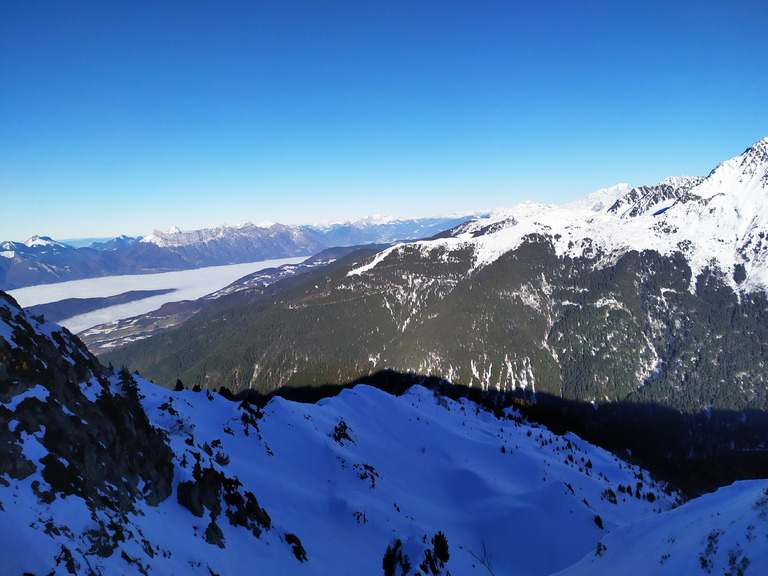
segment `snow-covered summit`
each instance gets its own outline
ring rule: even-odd
[[[24,245],[31,248],[34,247],[55,247],[66,248],[65,245],[60,243],[53,240],[47,236],[41,236],[35,235],[30,238],[24,242]]]
[[[474,252],[475,268],[491,263],[503,254],[518,247],[527,238],[534,235],[548,237],[559,256],[595,258],[598,265],[611,263],[630,250],[654,250],[666,256],[679,251],[686,257],[696,277],[706,267],[716,267],[735,288],[734,269],[742,266],[746,277],[738,286],[746,290],[768,288],[768,201],[768,137],[747,149],[744,153],[720,164],[705,178],[688,176],[668,178],[655,186],[644,186],[626,191],[607,210],[595,203],[595,198],[607,198],[626,189],[622,185],[597,192],[581,201],[561,206],[555,206],[526,202],[508,210],[496,211],[487,218],[476,219],[456,228],[450,237],[420,242],[421,247],[428,252],[439,245],[448,250],[471,248]]]
[[[617,200],[630,192],[632,188],[628,183],[620,183],[610,187],[600,189],[589,194],[583,198],[564,205],[564,207],[576,210],[579,209],[584,209],[596,212],[604,211],[614,204]]]
[[[768,189],[768,136],[745,150],[742,154],[721,163],[715,168],[710,173],[702,183],[691,191],[702,198],[710,198],[716,194],[724,193],[742,196],[749,196]]]

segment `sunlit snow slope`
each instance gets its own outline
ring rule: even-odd
[[[571,435],[557,436],[510,413],[501,419],[466,401],[454,402],[418,386],[399,397],[362,385],[315,404],[301,404],[275,398],[262,409],[208,392],[170,392],[132,375],[101,368],[76,339],[55,325],[30,318],[4,295],[0,312],[0,350],[3,361],[0,386],[0,536],[4,544],[3,573],[312,574],[380,574],[385,551],[399,540],[415,574],[438,532],[446,537],[451,558],[435,567],[456,574],[485,574],[491,566],[495,574],[547,574],[566,568],[588,554],[613,530],[645,518],[663,517],[676,501],[644,472]]]
[[[696,275],[708,266],[715,266],[731,278],[735,265],[745,266],[746,278],[741,287],[748,290],[768,287],[768,137],[757,142],[740,155],[719,164],[706,178],[694,177],[671,177],[656,186],[645,186],[629,190],[623,185],[599,191],[581,201],[561,206],[548,205],[526,202],[508,210],[497,211],[488,218],[478,219],[457,227],[450,237],[416,243],[426,252],[441,247],[454,250],[472,249],[476,268],[488,265],[504,254],[518,247],[527,236],[540,235],[549,238],[559,256],[593,257],[598,265],[610,264],[629,250],[655,250],[664,255],[682,252]],[[391,253],[403,249],[398,245],[352,273],[356,274],[368,272]]]

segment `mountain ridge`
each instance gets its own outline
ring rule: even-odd
[[[0,417],[0,516],[0,536],[7,547],[3,568],[14,573],[132,573],[219,574],[248,567],[271,573],[371,573],[380,570],[391,549],[397,564],[427,574],[483,574],[492,569],[541,576],[575,565],[612,529],[663,514],[681,501],[679,495],[645,471],[570,434],[558,435],[527,421],[513,410],[492,413],[465,399],[451,399],[417,385],[394,396],[363,384],[316,403],[297,403],[274,397],[262,407],[209,392],[166,391],[135,375],[102,367],[68,331],[30,316],[0,292]],[[746,547],[744,552],[762,566],[759,547]],[[529,552],[522,557],[509,543],[510,536]],[[70,366],[69,372],[57,375],[57,366]],[[563,543],[553,553],[553,541]]]
[[[207,310],[166,334],[104,354],[103,359],[129,366],[170,387],[178,378],[190,385],[268,391],[283,387],[346,382],[383,369],[437,376],[470,387],[529,395],[537,391],[598,404],[620,401],[651,402],[695,413],[711,407],[739,410],[768,407],[764,366],[768,353],[759,343],[768,340],[768,301],[764,288],[768,273],[768,213],[767,187],[760,184],[768,163],[755,163],[754,149],[722,165],[702,182],[681,178],[665,183],[688,188],[669,201],[668,210],[649,209],[627,218],[587,204],[576,209],[527,202],[484,219],[469,221],[427,240],[397,244],[357,262],[336,263],[310,279],[274,289],[269,295]],[[725,175],[740,187],[723,189],[707,198],[696,191]],[[751,172],[739,183],[738,166],[747,166]]]
[[[89,246],[77,248],[36,235],[25,242],[1,242],[0,247],[0,288],[7,290],[34,285],[111,275],[150,273],[185,270],[215,265],[232,264],[299,256],[310,256],[328,248],[387,242],[427,237],[469,219],[470,215],[409,219],[390,218],[378,220],[338,223],[328,227],[290,226],[276,223],[260,226],[248,222],[233,226],[222,226],[192,231],[182,231],[177,228],[169,232],[156,231],[140,239],[121,236],[109,241],[93,243]]]
[[[655,250],[667,255],[680,250],[694,267],[694,277],[712,261],[729,278],[737,265],[743,266],[747,275],[742,289],[763,289],[768,287],[768,248],[762,241],[768,234],[768,138],[764,138],[738,156],[721,163],[705,178],[689,177],[668,178],[657,186],[634,188],[607,209],[597,212],[579,207],[546,205],[528,201],[509,209],[495,212],[487,219],[470,221],[457,227],[448,237],[415,243],[428,251],[440,245],[448,250],[474,249],[476,267],[488,264],[496,257],[515,248],[528,236],[537,234],[549,236],[559,256],[588,257],[598,249],[607,262],[630,250]]]

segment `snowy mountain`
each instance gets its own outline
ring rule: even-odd
[[[593,192],[581,199],[564,205],[565,207],[576,210],[589,210],[595,212],[600,212],[611,206],[619,199],[626,196],[632,191],[632,187],[624,182],[616,185]]]
[[[408,240],[428,237],[470,219],[473,215],[468,215],[412,219],[373,217],[342,223],[312,226],[290,226],[274,223],[255,224],[249,223],[183,232],[176,226],[165,232],[157,230],[142,239],[122,236],[109,241],[92,243],[87,247],[77,248],[36,236],[24,243],[6,242],[0,244],[0,288],[7,290],[33,285],[94,277],[185,270],[209,266],[250,262],[298,256],[310,256],[326,248]]]
[[[10,260],[15,258],[28,257],[36,255],[58,254],[76,250],[67,245],[53,240],[48,237],[41,237],[36,235],[24,242],[12,242],[8,241],[0,243],[0,257]]]
[[[734,564],[762,574],[768,566],[765,482],[745,482],[675,508],[680,497],[639,468],[570,434],[557,435],[510,410],[490,412],[463,397],[452,399],[418,385],[396,395],[362,385],[315,403],[299,403],[275,397],[265,404],[231,400],[210,391],[168,391],[127,372],[104,369],[68,331],[29,316],[0,293],[0,441],[0,537],[4,543],[3,572],[8,574],[121,573],[206,574],[254,573],[277,574],[486,574],[621,573],[622,559],[633,559],[645,574],[702,565],[718,573]]]
[[[449,238],[416,244],[425,251],[444,249],[450,251],[472,250],[475,268],[484,266],[519,246],[524,240],[534,235],[546,236],[558,256],[574,258],[585,257],[593,259],[597,265],[606,265],[630,251],[653,250],[663,255],[682,253],[694,271],[693,281],[709,265],[730,278],[738,265],[746,274],[743,290],[768,288],[768,246],[762,241],[768,233],[768,138],[764,138],[738,156],[720,164],[705,178],[685,177],[669,178],[658,185],[634,188],[616,200],[608,209],[597,212],[583,204],[556,206],[527,202],[510,210],[494,213],[491,218],[472,221],[455,229]]]
[[[735,411],[768,408],[767,350],[759,343],[768,341],[768,243],[767,138],[716,168],[705,178],[670,178],[656,186],[631,189],[609,205],[608,200],[623,188],[598,194],[602,208],[596,212],[594,199],[576,206],[550,206],[530,202],[465,223],[429,239],[397,244],[353,264],[351,260],[335,263],[319,274],[247,300],[222,302],[166,333],[106,354],[103,360],[128,366],[169,387],[179,379],[190,385],[267,392],[281,387],[345,383],[381,369],[437,376],[461,385],[519,394],[547,393],[559,398],[603,404],[620,401],[658,405],[697,414],[712,408]]]

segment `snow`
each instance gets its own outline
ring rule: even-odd
[[[723,488],[712,494],[707,494],[663,515],[649,518],[616,529],[601,540],[606,550],[599,556],[590,554],[577,564],[557,574],[561,576],[572,576],[602,574],[620,575],[689,574],[708,573],[737,575],[735,568],[746,558],[746,574],[768,574],[768,552],[766,522],[768,510],[768,480],[738,482]]]
[[[346,276],[351,276],[360,275],[374,268],[375,267],[390,254],[394,251],[398,250],[404,245],[399,244],[386,249],[375,255],[375,257],[368,263],[354,269],[348,272]]]
[[[43,458],[48,455],[48,451],[39,441],[45,434],[45,427],[41,425],[40,429],[31,434],[25,431],[21,432],[19,441],[22,446],[22,453],[24,457],[34,463],[38,463]]]
[[[209,515],[196,519],[171,496],[155,508],[138,501],[138,511],[121,522],[129,536],[109,558],[88,557],[107,573],[131,573],[122,552],[145,563],[151,573],[198,574],[242,572],[245,566],[258,565],[260,574],[379,574],[384,550],[399,537],[414,565],[421,562],[426,544],[438,530],[446,535],[451,555],[447,567],[454,574],[486,574],[487,570],[474,558],[485,549],[498,575],[514,565],[516,575],[544,575],[566,568],[584,557],[607,530],[653,516],[674,505],[660,485],[644,484],[658,496],[656,503],[630,497],[613,505],[601,496],[606,489],[635,482],[640,470],[572,435],[557,436],[545,429],[493,416],[465,400],[458,402],[435,396],[431,391],[416,386],[398,398],[364,385],[312,404],[301,404],[275,398],[266,405],[256,427],[243,423],[240,405],[211,392],[170,392],[139,378],[140,396],[152,424],[167,431],[176,459],[175,485],[190,478],[194,455],[242,483],[271,517],[273,527],[257,538],[219,518],[227,548],[220,549],[203,541]],[[63,543],[73,550],[63,525],[78,539],[94,523],[81,498],[70,496],[42,506],[34,498],[30,481],[42,479],[38,473],[27,479],[0,486],[0,500],[5,511],[0,533],[7,550],[15,551],[3,560],[5,571],[49,573]],[[296,533],[307,553],[308,563],[300,564],[283,538],[286,533]],[[25,435],[25,449],[37,461],[45,452],[34,437]],[[334,441],[333,430],[344,420],[351,440]],[[223,464],[200,449],[205,443],[231,460]],[[156,553],[152,558],[142,554],[139,537],[148,539]],[[49,520],[62,529],[61,535],[45,534],[44,529]],[[593,518],[600,515],[606,529],[599,529]],[[187,466],[180,466],[185,453]]]
[[[48,398],[49,392],[43,385],[37,385],[13,397],[10,402],[1,405],[14,412],[20,403],[29,398],[35,398],[43,402]]]
[[[739,288],[752,290],[768,288],[768,247],[760,243],[768,233],[768,139],[764,139],[741,155],[722,163],[704,179],[686,176],[669,178],[663,183],[684,187],[699,182],[688,191],[689,197],[684,201],[672,199],[652,206],[635,217],[629,216],[631,204],[620,214],[608,213],[605,202],[626,190],[627,184],[598,191],[579,201],[561,206],[526,202],[507,210],[497,210],[488,217],[475,220],[462,227],[454,237],[412,243],[426,253],[440,247],[449,250],[474,249],[474,267],[479,268],[491,264],[502,255],[516,248],[532,234],[547,235],[559,256],[602,258],[597,265],[610,264],[629,250],[654,250],[666,255],[682,250],[693,271],[692,288],[698,275],[707,267],[717,266],[734,289],[733,270],[736,264],[744,265],[747,277]],[[368,272],[384,259],[377,255],[370,263],[351,272],[356,275]]]
[[[354,226],[362,227],[369,226],[380,226],[402,221],[401,219],[386,215],[371,215],[364,217],[350,220],[348,223]]]
[[[559,437],[542,428],[515,425],[514,421],[500,420],[468,403],[435,398],[432,392],[417,386],[399,398],[364,385],[313,404],[297,404],[276,397],[266,406],[258,430],[245,437],[237,406],[214,394],[185,392],[173,395],[173,407],[183,425],[170,438],[175,450],[184,450],[185,427],[193,425],[196,444],[221,440],[221,451],[232,457],[228,467],[258,499],[276,524],[298,534],[310,560],[307,574],[358,574],[379,573],[384,549],[399,537],[417,563],[423,558],[422,537],[444,531],[451,551],[449,569],[456,574],[483,574],[486,570],[470,555],[485,546],[498,566],[515,566],[518,574],[547,574],[575,562],[594,547],[602,532],[593,521],[598,513],[608,527],[626,523],[630,519],[659,513],[653,510],[673,504],[657,487],[660,500],[655,504],[633,498],[614,506],[600,497],[608,486],[633,482],[638,470],[589,445],[573,435]],[[142,388],[151,419],[158,425],[169,426],[168,415],[158,408],[170,395],[166,390]],[[265,573],[300,573],[299,566],[273,552],[263,566]],[[343,418],[352,441],[334,442],[332,432]],[[566,462],[565,454],[572,453],[583,469]],[[240,548],[234,548],[227,542],[234,566]],[[582,456],[593,464],[589,472],[579,460]],[[222,425],[229,426],[233,434],[222,433]],[[559,542],[556,554],[551,549],[551,542]]]
[[[137,512],[120,521],[128,537],[109,558],[87,557],[104,573],[133,573],[124,556],[139,558],[151,574],[237,574],[256,565],[259,573],[330,575],[379,574],[385,548],[400,538],[413,565],[418,566],[431,537],[439,530],[447,537],[450,555],[446,568],[456,575],[488,574],[489,569],[477,560],[483,557],[495,574],[540,575],[698,573],[701,553],[719,575],[728,569],[729,555],[750,560],[748,573],[761,574],[768,570],[766,481],[741,482],[675,508],[676,495],[670,496],[642,470],[570,433],[561,436],[526,422],[511,408],[501,420],[464,399],[454,402],[417,385],[397,398],[363,384],[311,405],[274,398],[264,407],[255,425],[243,422],[244,408],[212,392],[171,392],[138,378],[140,396],[152,424],[166,431],[175,455],[175,485],[190,479],[197,453],[203,463],[239,480],[271,517],[273,527],[257,538],[219,518],[225,549],[204,542],[210,512],[198,519],[178,503],[175,494],[155,507],[137,501]],[[35,499],[31,485],[43,479],[38,473],[0,488],[3,515],[0,536],[9,553],[3,559],[4,571],[49,573],[63,543],[75,551],[64,527],[87,549],[82,535],[96,524],[83,500],[72,495],[43,506]],[[283,535],[296,533],[307,553],[308,562],[298,563]],[[23,434],[24,452],[37,461],[46,453],[37,440],[36,436]],[[621,492],[617,486],[638,484],[657,499],[653,502]],[[333,433],[343,420],[349,439],[334,440]],[[147,539],[156,553],[150,558],[142,551],[141,538]],[[716,533],[717,545],[707,554],[709,534]],[[58,536],[45,531],[51,521],[62,530]],[[208,445],[215,457],[206,456],[202,445]],[[599,557],[595,553],[598,542],[605,548]],[[28,394],[44,396],[38,386]],[[108,521],[108,511],[96,513]]]
[[[26,287],[8,292],[21,306],[26,307],[61,300],[76,294],[78,298],[108,297],[134,290],[174,289],[172,292],[102,309],[64,320],[59,323],[76,333],[97,325],[150,312],[169,302],[196,299],[226,287],[234,281],[253,272],[286,264],[297,264],[304,261],[304,256],[233,265],[209,267],[192,270],[153,274],[113,276]]]
[[[23,243],[28,247],[54,246],[63,247],[60,243],[55,242],[49,238],[44,236],[42,237],[35,235]]]
[[[99,395],[102,390],[102,386],[94,376],[89,381],[82,383],[80,386],[81,391],[88,400],[93,402],[97,399]]]

